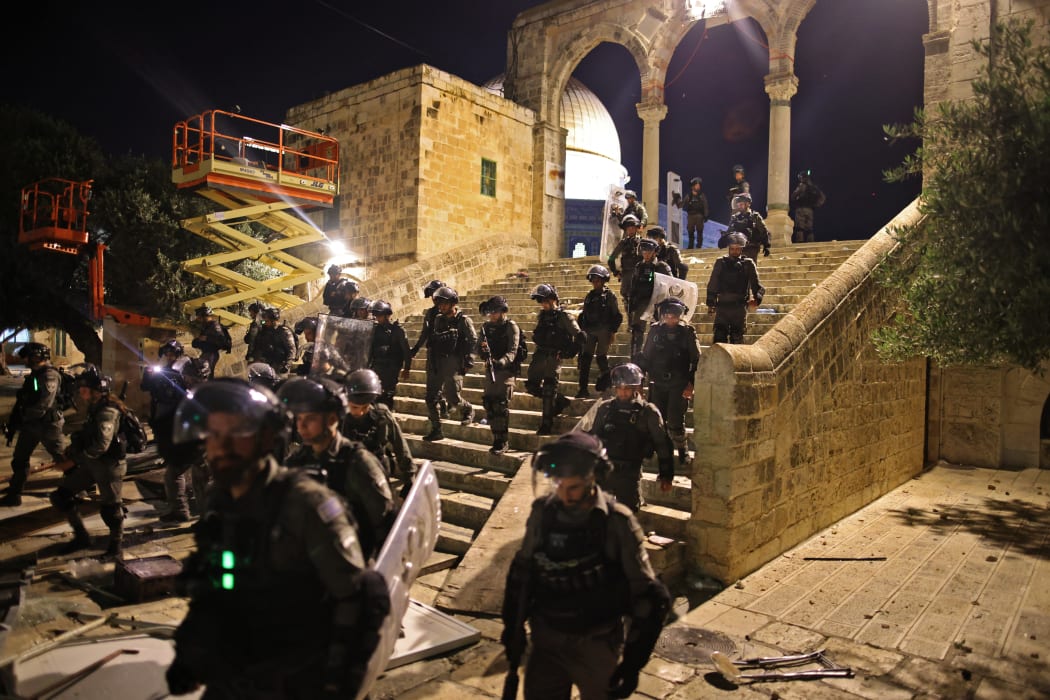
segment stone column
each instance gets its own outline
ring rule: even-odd
[[[790,100],[797,91],[798,78],[790,72],[768,74],[765,78],[765,89],[770,98],[770,124],[768,153],[767,224],[773,245],[790,245],[793,223],[788,214],[791,185],[790,169],[791,121]]]
[[[666,116],[668,108],[664,103],[637,103],[636,107],[639,118],[643,121],[643,146],[642,183],[641,200],[649,213],[650,222],[653,226],[657,225],[658,217],[660,174],[659,151],[660,147],[659,138],[659,131],[660,123]]]
[[[564,229],[565,206],[564,199],[546,194],[547,163],[557,163],[563,170],[565,166],[565,146],[567,130],[555,124],[543,121],[536,123],[533,129],[533,236],[539,245],[541,262],[566,257]]]

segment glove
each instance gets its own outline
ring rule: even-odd
[[[505,357],[502,357],[495,361],[492,365],[498,369],[505,369],[508,365]]]
[[[629,698],[637,687],[639,679],[638,672],[625,670],[622,665],[615,670],[610,679],[609,686],[609,698]]]
[[[176,657],[166,672],[165,676],[169,692],[173,695],[182,695],[190,693],[198,689],[200,685],[193,675],[188,666]]]
[[[770,247],[766,245],[763,249],[763,256],[767,258],[770,254]]]

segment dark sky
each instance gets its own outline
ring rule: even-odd
[[[246,115],[279,123],[289,107],[411,65],[425,62],[479,84],[505,70],[506,33],[518,12],[541,3],[531,0],[461,0],[454,2],[359,3],[348,0],[303,0],[296,2],[221,0],[205,3],[139,2],[75,3],[45,0],[31,4],[39,20],[12,27],[4,49],[5,71],[2,100],[31,106],[68,121],[108,150],[169,158],[173,123],[207,109],[240,105]],[[818,239],[867,238],[918,193],[918,183],[888,185],[882,181],[882,171],[899,163],[909,147],[885,143],[882,124],[908,121],[922,100],[922,34],[928,30],[926,0],[819,0],[799,30],[796,62],[799,90],[792,103],[792,172],[809,167],[829,198],[816,220]],[[764,212],[769,103],[761,82],[768,65],[763,35],[751,21],[710,29],[697,25],[681,42],[668,68],[666,94],[669,112],[661,131],[661,169],[703,178],[716,220],[726,220],[728,207],[723,196],[732,164],[745,164],[759,210]],[[625,164],[635,189],[641,189],[641,123],[633,107],[639,100],[638,71],[624,48],[604,43],[585,58],[574,74],[602,99],[618,125]]]

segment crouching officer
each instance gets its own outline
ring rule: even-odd
[[[204,441],[208,463],[215,474],[207,511],[195,530],[196,547],[179,578],[181,593],[190,597],[189,611],[175,634],[176,657],[166,674],[170,694],[189,694],[205,683],[208,698],[353,698],[360,690],[369,660],[378,643],[381,626],[391,607],[382,575],[366,570],[353,520],[339,496],[301,471],[282,468],[271,453],[288,433],[290,417],[273,393],[235,378],[202,383],[179,407],[176,418],[175,441]]]
[[[663,492],[671,491],[674,475],[673,448],[659,410],[640,396],[643,374],[636,364],[628,363],[613,368],[611,376],[616,396],[598,403],[593,425],[588,432],[600,438],[607,449],[613,468],[606,476],[599,476],[599,484],[620,502],[636,513],[644,503],[640,491],[643,461],[655,452],[658,458],[660,487]]]
[[[389,481],[378,458],[359,442],[349,440],[339,432],[339,424],[347,412],[347,400],[341,385],[329,379],[292,378],[283,384],[277,394],[279,401],[294,415],[296,430],[303,444],[285,462],[286,466],[300,468],[312,475],[344,498],[358,525],[358,536],[365,560],[372,560],[378,553],[393,522],[395,510]]]
[[[12,475],[6,494],[0,501],[0,506],[8,507],[22,505],[21,495],[29,474],[31,456],[38,445],[42,444],[56,463],[62,461],[67,439],[63,435],[64,415],[57,404],[62,382],[60,372],[51,365],[51,349],[40,343],[27,343],[18,349],[17,355],[24,360],[30,371],[16,395],[16,401],[5,427],[6,442],[10,447],[14,434],[19,433],[11,461]]]
[[[81,401],[88,406],[86,419],[81,430],[74,434],[66,454],[67,462],[58,466],[66,470],[57,488],[50,496],[51,504],[66,516],[73,530],[74,538],[61,549],[62,553],[72,553],[91,546],[91,540],[77,506],[77,493],[97,484],[101,501],[100,516],[109,529],[109,542],[104,556],[115,557],[121,555],[125,514],[122,502],[122,482],[127,469],[125,447],[119,435],[121,417],[125,407],[119,399],[110,396],[111,378],[100,374],[95,366],[90,366],[78,376],[78,390]]]
[[[524,697],[528,700],[568,700],[573,686],[578,687],[580,700],[600,700],[629,697],[638,684],[639,673],[648,660],[660,634],[670,603],[670,594],[654,573],[645,550],[643,532],[631,512],[606,494],[597,482],[612,467],[600,440],[586,433],[571,432],[540,448],[533,460],[534,482],[550,492],[535,499],[527,521],[524,539],[508,573],[502,616],[505,627],[502,637],[512,669],[516,669],[524,647],[524,622],[530,621],[531,648],[525,673]],[[625,641],[623,618],[629,622]]]
[[[360,369],[351,373],[344,382],[348,400],[348,409],[339,431],[350,440],[360,442],[378,458],[388,479],[400,481],[400,496],[404,497],[410,489],[415,477],[415,466],[408,443],[390,408],[378,401],[383,389],[379,376],[371,369]]]

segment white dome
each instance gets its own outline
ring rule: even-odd
[[[577,79],[570,77],[560,103],[560,126],[567,130],[566,143],[566,197],[572,199],[606,199],[609,184],[622,185],[626,183],[626,171],[620,163],[621,153],[618,133],[613,119],[598,97]],[[502,96],[504,78],[502,74],[484,83],[483,88]]]

